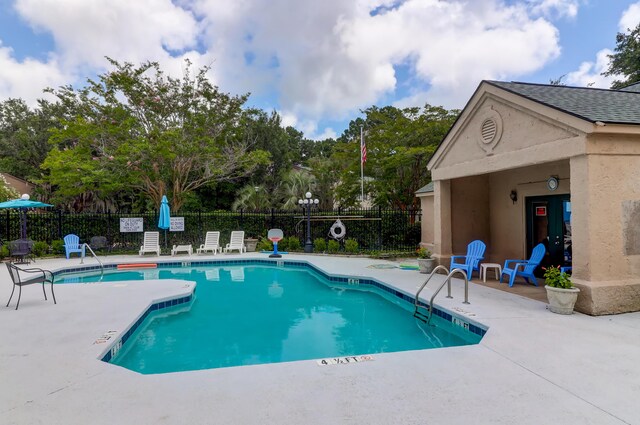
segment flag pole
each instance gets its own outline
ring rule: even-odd
[[[363,158],[364,151],[363,153],[364,140],[363,127],[364,126],[360,125],[361,133],[361,141],[360,139],[361,145],[360,147],[361,159],[361,208],[364,202],[364,176],[363,172],[364,166],[364,156]]]

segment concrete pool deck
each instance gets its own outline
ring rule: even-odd
[[[94,342],[109,330],[122,331],[139,316],[150,302],[191,291],[186,281],[165,281],[143,284],[57,285],[55,289],[58,304],[43,300],[41,289],[35,286],[24,287],[19,310],[15,311],[15,294],[10,307],[0,306],[0,423],[7,424],[324,424],[553,424],[640,424],[640,313],[595,317],[578,314],[563,316],[548,312],[544,303],[471,283],[469,290],[470,305],[463,304],[463,282],[454,280],[452,301],[439,294],[437,305],[490,327],[479,345],[374,355],[374,361],[321,367],[314,360],[144,376],[96,359],[105,347]],[[367,276],[412,293],[426,278],[417,271],[368,268],[372,264],[390,263],[382,260],[322,256],[284,255],[284,259],[306,260],[330,274]],[[160,257],[160,261],[199,259],[267,258],[263,253],[237,255]],[[79,259],[40,260],[30,266],[56,270],[80,264]],[[5,265],[0,266],[0,302],[6,303],[12,288]],[[103,256],[104,263],[155,262],[157,257]],[[431,290],[427,287],[422,298],[430,298]],[[85,259],[86,265],[95,265],[95,260]]]

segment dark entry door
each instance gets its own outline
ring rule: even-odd
[[[528,255],[530,255],[533,248],[539,243],[546,245],[547,251],[541,265],[545,267],[550,266],[571,266],[572,249],[571,244],[571,208],[570,195],[560,195],[533,197],[526,198],[527,218],[527,241]],[[543,271],[539,267],[536,273],[542,275]]]

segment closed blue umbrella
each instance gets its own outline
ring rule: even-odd
[[[165,230],[165,249],[167,246],[167,237],[166,232],[170,227],[170,210],[168,202],[166,195],[163,195],[161,202],[159,214],[158,228]]]
[[[53,205],[44,203],[37,201],[33,201],[29,200],[29,194],[24,194],[20,199],[16,199],[7,201],[0,203],[0,209],[18,209],[20,213],[21,229],[21,239],[26,239],[27,228],[26,227],[26,215],[27,209],[32,208],[48,207],[52,207]]]

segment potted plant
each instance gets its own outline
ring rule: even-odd
[[[432,272],[435,267],[435,259],[431,258],[431,252],[427,249],[423,247],[419,247],[416,252],[418,256],[418,262],[420,273],[427,274]]]
[[[580,290],[574,286],[568,274],[560,271],[560,267],[551,266],[545,269],[544,275],[549,306],[549,310],[555,313],[569,315],[573,313],[574,307]]]
[[[245,240],[245,245],[247,252],[252,252],[256,251],[256,247],[258,242],[258,239],[251,236],[248,236]]]

